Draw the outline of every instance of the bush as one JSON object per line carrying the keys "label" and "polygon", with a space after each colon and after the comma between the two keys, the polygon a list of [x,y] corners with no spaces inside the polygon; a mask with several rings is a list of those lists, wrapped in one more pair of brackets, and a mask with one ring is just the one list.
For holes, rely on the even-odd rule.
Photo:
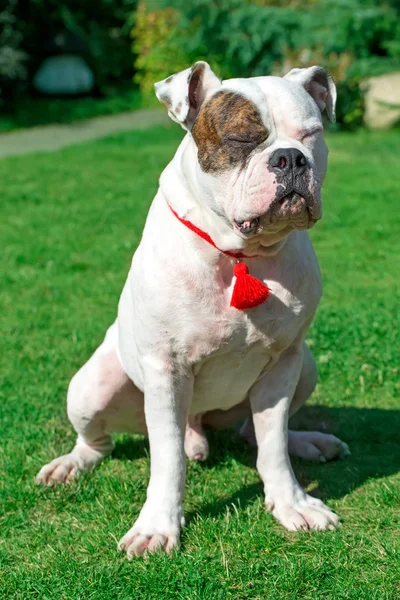
{"label": "bush", "polygon": [[156,3],[141,3],[136,26],[132,31],[137,72],[136,79],[146,93],[151,89],[151,83],[187,66],[196,59],[206,59],[226,78],[233,76],[253,76],[269,74],[283,74],[293,67],[320,64],[331,70],[339,89],[338,124],[344,127],[356,127],[362,122],[363,100],[359,85],[362,78],[393,70],[400,62],[400,33],[399,8],[397,0],[381,2],[370,0],[293,0],[283,4],[277,0],[160,0]]}
{"label": "bush", "polygon": [[176,70],[183,70],[191,58],[179,43],[178,25],[180,17],[179,11],[168,7],[155,11],[147,10],[143,2],[138,7],[135,19],[136,23],[132,33],[134,38],[133,50],[137,55],[136,65],[137,72],[134,78],[145,94],[152,94],[154,82],[164,78],[170,67],[171,59]]}
{"label": "bush", "polygon": [[20,48],[22,36],[15,28],[16,20],[15,10],[16,6],[16,0],[8,1],[6,8],[0,14],[0,106],[4,106],[7,102],[11,101],[12,97],[17,90],[19,85],[26,77],[26,69],[25,65],[27,56]]}
{"label": "bush", "polygon": [[61,2],[57,0],[31,0],[29,20],[26,24],[25,33],[25,43],[34,62],[41,57],[38,48],[42,40],[62,31],[68,31],[76,35],[83,40],[87,47],[87,59],[96,75],[97,89],[105,95],[123,83],[131,81],[133,76],[133,63],[130,51],[130,31],[137,1],[133,0],[72,0]]}
{"label": "bush", "polygon": [[15,0],[8,0],[8,6],[0,15],[0,86],[4,97],[13,98],[18,91],[29,91],[30,82],[41,61],[51,52],[52,41],[60,33],[69,33],[82,41],[82,47],[86,49],[85,58],[95,73],[98,92],[105,95],[124,85],[131,84],[134,71],[131,50],[130,30],[132,26],[137,0],[67,0],[32,0],[28,3]]}

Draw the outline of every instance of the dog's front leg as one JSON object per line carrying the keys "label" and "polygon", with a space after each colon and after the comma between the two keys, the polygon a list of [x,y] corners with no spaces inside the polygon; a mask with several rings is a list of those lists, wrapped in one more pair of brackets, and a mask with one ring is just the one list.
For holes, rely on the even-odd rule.
{"label": "dog's front leg", "polygon": [[191,402],[193,389],[193,377],[191,373],[157,364],[153,361],[145,367],[145,413],[150,445],[151,469],[146,501],[135,524],[119,542],[119,548],[126,551],[129,557],[140,556],[149,551],[163,550],[167,552],[179,545],[180,530],[183,523],[183,510],[182,505],[186,471],[186,460],[184,450],[184,436],[188,410]]}
{"label": "dog's front leg", "polygon": [[264,484],[266,508],[289,530],[306,529],[331,529],[338,524],[339,518],[331,510],[318,499],[310,496],[304,492],[297,481],[292,469],[288,453],[288,418],[290,406],[301,371],[303,357],[301,348],[296,348],[288,351],[280,357],[279,361],[258,381],[251,391],[250,397],[258,449],[257,467]]}

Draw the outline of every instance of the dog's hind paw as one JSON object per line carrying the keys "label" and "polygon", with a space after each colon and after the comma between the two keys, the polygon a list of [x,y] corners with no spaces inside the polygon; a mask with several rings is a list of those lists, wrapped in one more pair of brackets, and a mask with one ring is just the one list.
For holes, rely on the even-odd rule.
{"label": "dog's hind paw", "polygon": [[313,529],[318,530],[335,529],[339,524],[339,517],[332,511],[320,500],[305,493],[301,488],[296,486],[292,491],[288,490],[280,490],[266,496],[266,507],[281,524],[287,529],[291,531]]}
{"label": "dog's hind paw", "polygon": [[72,453],[58,457],[48,464],[42,467],[36,477],[36,483],[43,485],[52,486],[61,483],[66,483],[74,479],[81,469],[77,457]]}
{"label": "dog's hind paw", "polygon": [[309,431],[295,431],[289,430],[288,447],[290,454],[308,460],[319,462],[325,462],[333,460],[342,459],[351,454],[348,445],[333,435]]}
{"label": "dog's hind paw", "polygon": [[99,438],[95,443],[91,444],[79,440],[71,453],[58,457],[41,469],[36,477],[36,482],[40,484],[50,486],[62,483],[68,483],[77,476],[80,472],[92,470],[104,458],[112,451],[113,446],[111,437],[105,435],[103,438]]}

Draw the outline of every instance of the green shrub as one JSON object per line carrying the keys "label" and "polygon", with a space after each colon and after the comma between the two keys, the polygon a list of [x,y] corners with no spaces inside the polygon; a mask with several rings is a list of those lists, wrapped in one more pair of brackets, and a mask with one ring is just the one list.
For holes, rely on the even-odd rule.
{"label": "green shrub", "polygon": [[141,4],[139,21],[133,31],[137,73],[136,78],[142,89],[148,92],[151,88],[151,83],[187,66],[196,59],[207,59],[225,79],[231,76],[252,76],[270,74],[283,74],[295,66],[304,67],[319,63],[330,69],[337,82],[340,95],[338,110],[338,126],[350,128],[358,126],[362,120],[364,107],[359,85],[361,78],[393,70],[400,62],[400,33],[399,6],[397,0],[382,2],[370,0],[292,0],[284,4],[275,0],[160,0]]}
{"label": "green shrub", "polygon": [[15,12],[16,6],[16,0],[9,0],[0,15],[0,106],[3,107],[10,102],[21,84],[26,78],[26,69],[25,65],[27,58],[26,53],[21,49],[22,35],[15,27],[17,19]]}
{"label": "green shrub", "polygon": [[132,35],[134,39],[133,49],[137,56],[135,64],[137,71],[134,80],[139,84],[142,91],[147,95],[153,94],[153,83],[165,77],[169,70],[172,59],[174,70],[183,70],[192,59],[179,43],[178,26],[180,15],[176,10],[168,7],[154,11],[148,10],[143,3],[139,3],[135,18],[135,25],[132,31]]}
{"label": "green shrub", "polygon": [[96,75],[97,86],[100,92],[107,93],[127,81],[131,80],[133,73],[132,57],[129,50],[130,46],[130,29],[132,24],[131,20],[137,5],[137,0],[68,0],[31,0],[30,17],[26,32],[27,45],[31,48],[31,53],[35,56],[35,47],[41,38],[51,33],[56,33],[65,29],[81,37],[88,47],[89,61]]}
{"label": "green shrub", "polygon": [[[130,48],[131,44],[130,31],[134,17],[137,0],[66,0],[32,0],[28,3],[15,0],[8,0],[8,8],[0,14],[0,64],[2,48],[10,48],[14,51],[12,57],[19,59],[18,74],[21,83],[25,82],[25,91],[29,90],[30,81],[40,62],[47,56],[49,43],[58,33],[70,32],[82,40],[87,48],[86,57],[96,76],[97,91],[103,94],[111,92],[125,83],[131,83],[134,72]],[[4,42],[5,30],[8,37]],[[8,65],[11,65],[10,51]],[[6,28],[2,25],[6,18]],[[22,55],[25,60],[22,68]]]}

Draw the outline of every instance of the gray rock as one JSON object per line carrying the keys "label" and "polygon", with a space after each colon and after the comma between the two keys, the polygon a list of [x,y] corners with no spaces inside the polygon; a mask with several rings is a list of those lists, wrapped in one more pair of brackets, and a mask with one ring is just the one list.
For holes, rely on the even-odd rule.
{"label": "gray rock", "polygon": [[390,128],[400,120],[400,72],[395,72],[371,78],[364,82],[363,86],[366,92],[365,99],[365,111],[364,120],[366,125],[371,129],[379,129]]}

